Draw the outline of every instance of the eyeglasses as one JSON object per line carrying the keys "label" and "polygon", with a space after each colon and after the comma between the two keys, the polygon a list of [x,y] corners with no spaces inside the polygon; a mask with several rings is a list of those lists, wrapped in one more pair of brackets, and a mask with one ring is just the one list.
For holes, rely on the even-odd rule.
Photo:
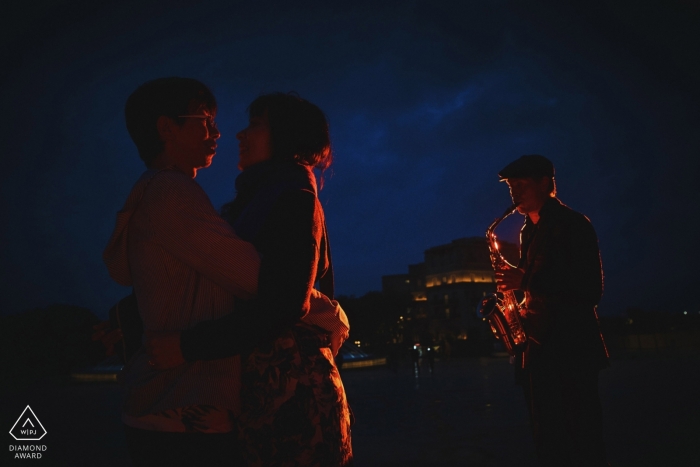
{"label": "eyeglasses", "polygon": [[218,128],[213,116],[209,115],[203,115],[199,114],[197,115],[179,115],[178,118],[195,118],[202,119],[206,120],[206,124],[211,128],[218,130]]}

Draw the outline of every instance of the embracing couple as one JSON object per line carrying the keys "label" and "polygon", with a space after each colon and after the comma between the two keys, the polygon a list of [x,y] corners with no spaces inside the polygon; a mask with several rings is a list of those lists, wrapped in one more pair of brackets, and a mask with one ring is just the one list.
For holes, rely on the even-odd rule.
{"label": "embracing couple", "polygon": [[343,466],[351,463],[350,416],[344,389],[333,357],[348,334],[347,318],[333,298],[332,264],[323,211],[318,199],[314,168],[326,169],[332,160],[327,119],[317,106],[295,95],[278,93],[260,96],[248,106],[249,126],[238,133],[240,174],[236,180],[236,198],[217,213],[204,191],[194,180],[198,170],[210,166],[220,134],[215,123],[217,103],[207,86],[190,78],[162,78],[142,84],[127,100],[125,111],[127,128],[147,169],[134,186],[121,212],[103,257],[113,280],[133,288],[145,332],[145,345],[129,360],[120,376],[127,390],[122,413],[130,455],[135,465],[282,465]]}

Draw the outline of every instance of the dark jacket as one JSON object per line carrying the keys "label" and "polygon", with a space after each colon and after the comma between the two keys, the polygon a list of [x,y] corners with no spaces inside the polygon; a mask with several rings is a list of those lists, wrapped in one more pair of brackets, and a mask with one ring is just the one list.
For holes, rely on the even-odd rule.
{"label": "dark jacket", "polygon": [[520,288],[527,292],[526,330],[531,340],[527,358],[533,363],[539,360],[586,365],[607,366],[607,352],[599,327],[596,308],[603,292],[603,278],[597,236],[589,220],[583,215],[570,209],[555,198],[551,198],[541,207],[539,223],[535,224],[527,217],[521,233],[521,255],[519,266],[526,271]]}
{"label": "dark jacket", "polygon": [[[236,312],[219,319],[200,323],[181,334],[181,348],[186,361],[206,360],[247,353],[257,346],[271,343],[283,331],[292,327],[309,311],[309,297],[312,286],[323,277],[329,279],[330,253],[326,235],[324,213],[316,195],[315,178],[310,168],[295,164],[267,161],[248,168],[236,181],[237,198],[225,208],[222,216],[230,222],[241,238],[254,244],[261,257],[261,264],[257,299],[236,302]],[[326,287],[325,293],[333,297]]]}

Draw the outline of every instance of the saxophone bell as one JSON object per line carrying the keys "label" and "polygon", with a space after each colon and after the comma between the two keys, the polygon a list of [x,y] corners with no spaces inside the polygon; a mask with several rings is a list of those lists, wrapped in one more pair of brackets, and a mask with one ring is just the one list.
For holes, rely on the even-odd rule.
{"label": "saxophone bell", "polygon": [[520,349],[524,347],[526,337],[519,326],[523,326],[519,323],[515,326],[508,320],[507,315],[510,311],[505,309],[503,293],[497,292],[485,295],[477,306],[477,316],[484,320],[488,321],[492,332],[495,337],[502,342],[505,347],[508,354],[513,355]]}
{"label": "saxophone bell", "polygon": [[[488,321],[494,336],[504,344],[508,353],[512,356],[527,343],[527,337],[521,319],[522,304],[517,298],[513,290],[485,295],[477,307],[477,316]],[[488,243],[493,271],[497,271],[508,264],[500,252],[495,233],[495,229],[505,218],[514,213],[518,205],[514,203],[506,209],[502,216],[494,221],[485,232]]]}

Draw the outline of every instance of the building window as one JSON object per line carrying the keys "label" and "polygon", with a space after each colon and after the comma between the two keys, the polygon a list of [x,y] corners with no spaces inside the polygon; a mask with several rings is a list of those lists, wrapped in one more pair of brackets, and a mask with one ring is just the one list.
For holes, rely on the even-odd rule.
{"label": "building window", "polygon": [[449,302],[449,295],[447,294],[444,295],[444,300],[445,304],[448,304]]}
{"label": "building window", "polygon": [[445,315],[446,319],[449,319],[450,317],[450,310],[449,308],[445,308]]}

